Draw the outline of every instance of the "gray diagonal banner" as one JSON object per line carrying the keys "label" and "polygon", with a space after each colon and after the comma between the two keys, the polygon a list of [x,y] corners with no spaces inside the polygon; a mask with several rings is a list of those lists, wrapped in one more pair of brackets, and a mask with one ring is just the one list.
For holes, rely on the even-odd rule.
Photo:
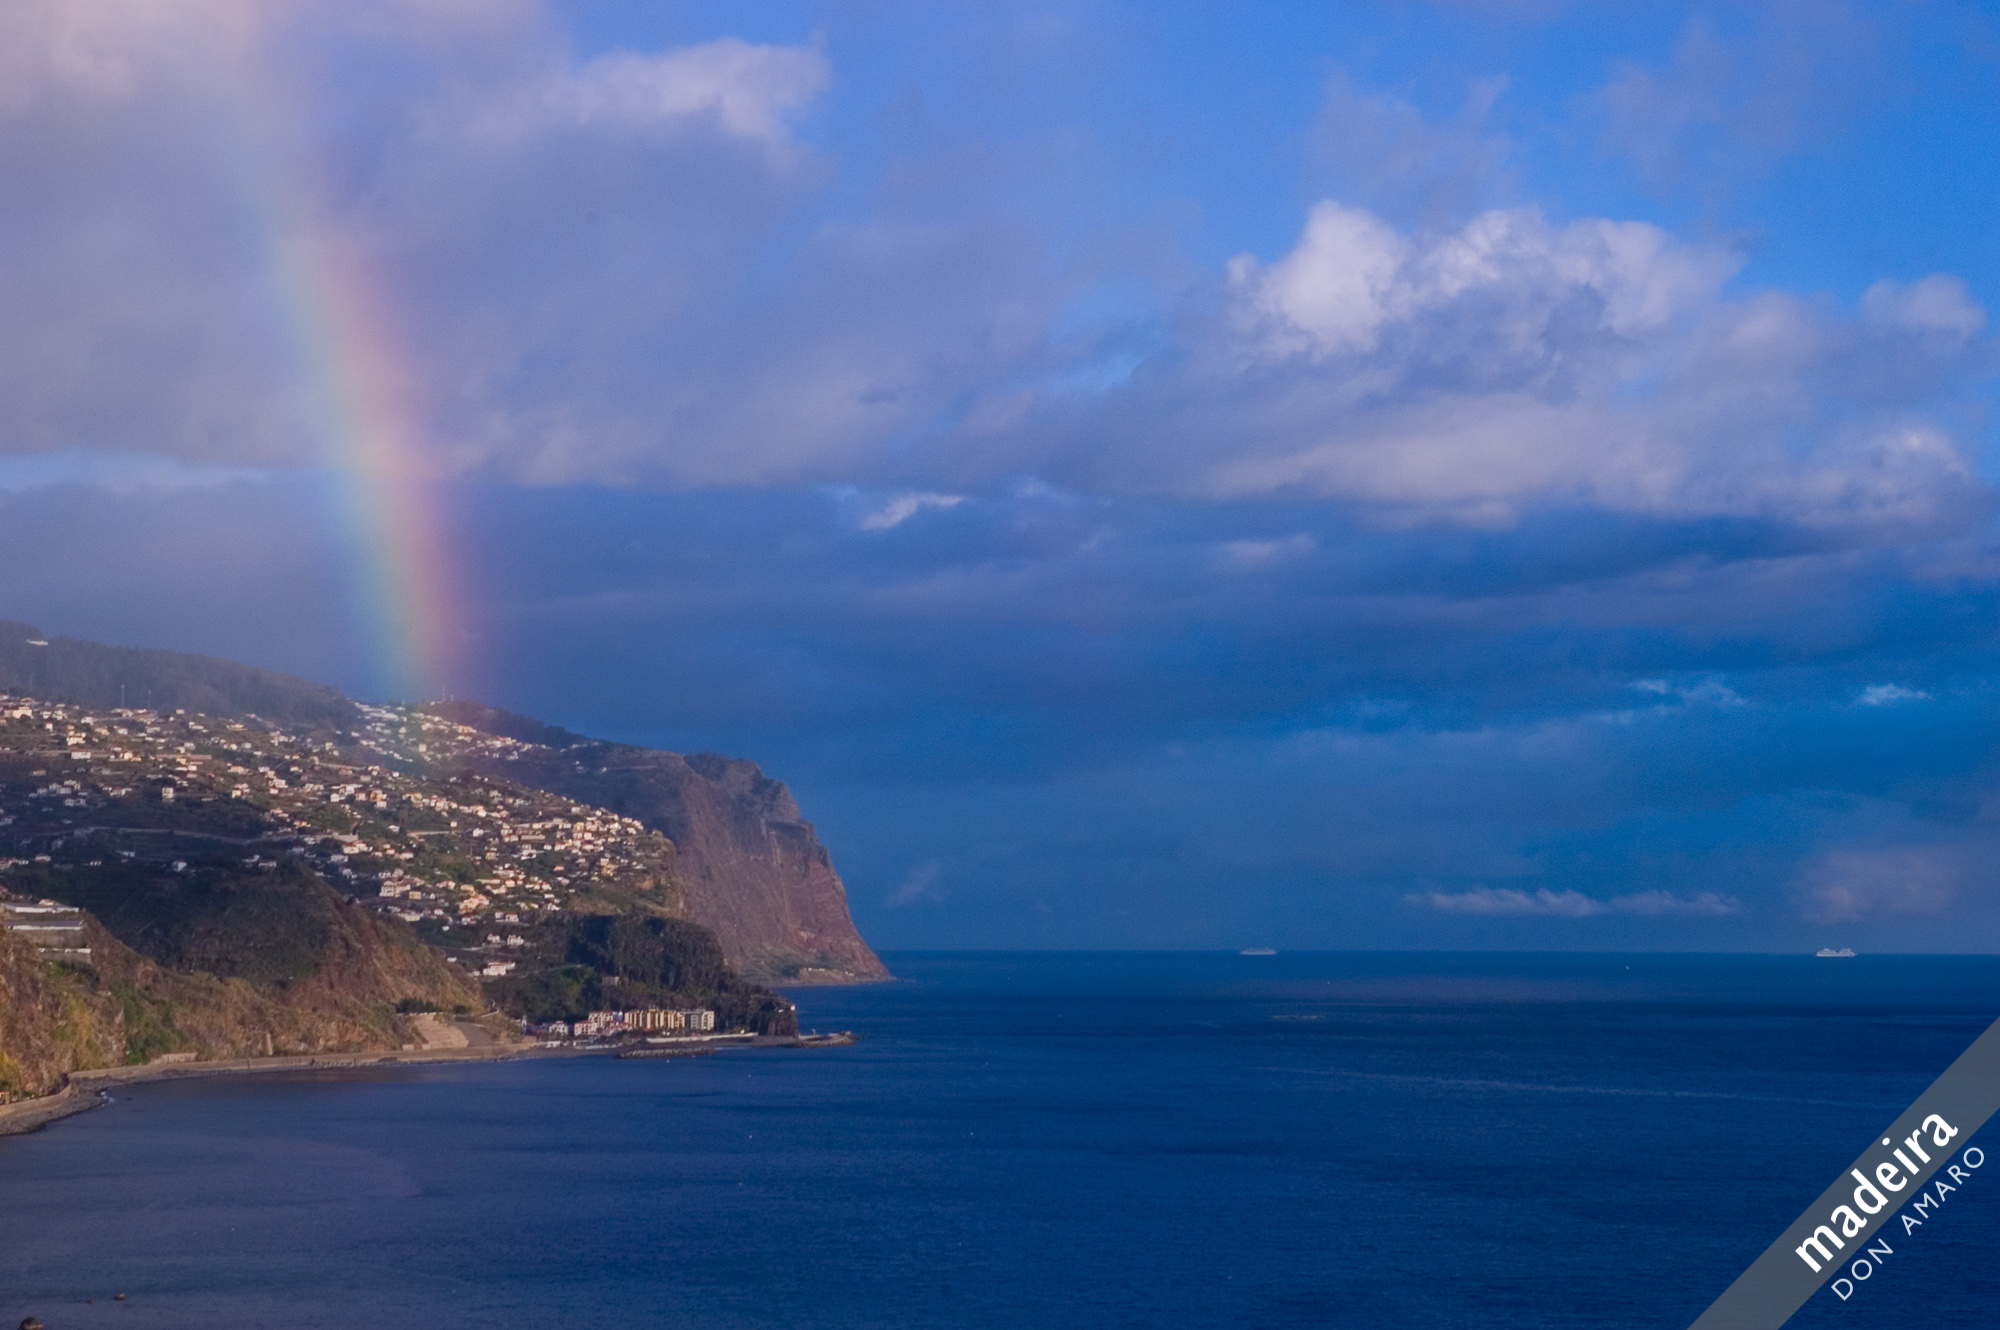
{"label": "gray diagonal banner", "polygon": [[2000,1106],[2000,1021],[1996,1021],[1865,1151],[1841,1177],[1694,1322],[1690,1330],[1776,1330],[1845,1265],[1863,1255],[1867,1246],[1893,1236],[1888,1225],[1903,1203],[1915,1197],[1938,1171],[1948,1165]]}

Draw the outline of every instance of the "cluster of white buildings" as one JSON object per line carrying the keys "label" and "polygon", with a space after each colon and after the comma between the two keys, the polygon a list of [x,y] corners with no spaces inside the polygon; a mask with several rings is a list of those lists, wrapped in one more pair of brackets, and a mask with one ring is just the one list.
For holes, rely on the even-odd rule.
{"label": "cluster of white buildings", "polygon": [[685,1010],[650,1009],[623,1011],[596,1011],[573,1023],[559,1021],[530,1028],[530,1032],[550,1038],[590,1038],[632,1032],[678,1031],[713,1032],[717,1016],[713,1010],[698,1008]]}

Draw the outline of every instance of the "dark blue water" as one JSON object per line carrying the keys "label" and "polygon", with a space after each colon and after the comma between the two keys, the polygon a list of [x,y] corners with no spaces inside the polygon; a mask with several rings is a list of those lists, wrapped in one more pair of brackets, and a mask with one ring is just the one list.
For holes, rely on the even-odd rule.
{"label": "dark blue water", "polygon": [[[52,1330],[80,1327],[911,1327],[1684,1327],[2000,1010],[2000,958],[1968,958],[1068,955],[892,956],[903,984],[798,993],[806,1024],[862,1032],[852,1049],[732,1053],[695,1061],[538,1060],[477,1067],[207,1080],[130,1088],[114,1104],[28,1137],[0,1139],[0,1325],[34,1313]],[[2000,1319],[2000,1169],[1967,1185],[1845,1305],[1822,1293],[1795,1326],[1990,1326]]]}

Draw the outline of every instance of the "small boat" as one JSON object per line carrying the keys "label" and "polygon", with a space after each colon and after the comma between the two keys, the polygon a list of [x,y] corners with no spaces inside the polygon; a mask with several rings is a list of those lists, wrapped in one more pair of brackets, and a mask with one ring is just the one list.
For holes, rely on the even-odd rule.
{"label": "small boat", "polygon": [[1241,950],[1240,954],[1244,956],[1273,956],[1279,953],[1273,948],[1265,947],[1249,947]]}
{"label": "small boat", "polygon": [[1844,948],[1837,950],[1830,948],[1823,948],[1816,952],[1816,956],[1822,958],[1852,958],[1857,955],[1852,949]]}

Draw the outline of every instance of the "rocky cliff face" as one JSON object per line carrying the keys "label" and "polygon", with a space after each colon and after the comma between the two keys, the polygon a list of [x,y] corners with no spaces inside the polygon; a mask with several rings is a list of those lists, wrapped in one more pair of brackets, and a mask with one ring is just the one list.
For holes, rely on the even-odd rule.
{"label": "rocky cliff face", "polygon": [[127,1039],[121,1004],[114,994],[87,983],[69,969],[47,965],[33,945],[0,932],[0,1100],[52,1093],[70,1071],[115,1065],[125,1061]]}
{"label": "rocky cliff face", "polygon": [[855,929],[829,853],[783,783],[766,777],[755,763],[709,753],[690,756],[592,740],[472,702],[452,702],[422,708],[480,731],[518,739],[537,747],[505,758],[470,754],[448,760],[486,774],[529,784],[637,819],[673,840],[687,917],[715,932],[732,964],[750,978],[787,983],[850,982],[887,978],[889,973]]}

